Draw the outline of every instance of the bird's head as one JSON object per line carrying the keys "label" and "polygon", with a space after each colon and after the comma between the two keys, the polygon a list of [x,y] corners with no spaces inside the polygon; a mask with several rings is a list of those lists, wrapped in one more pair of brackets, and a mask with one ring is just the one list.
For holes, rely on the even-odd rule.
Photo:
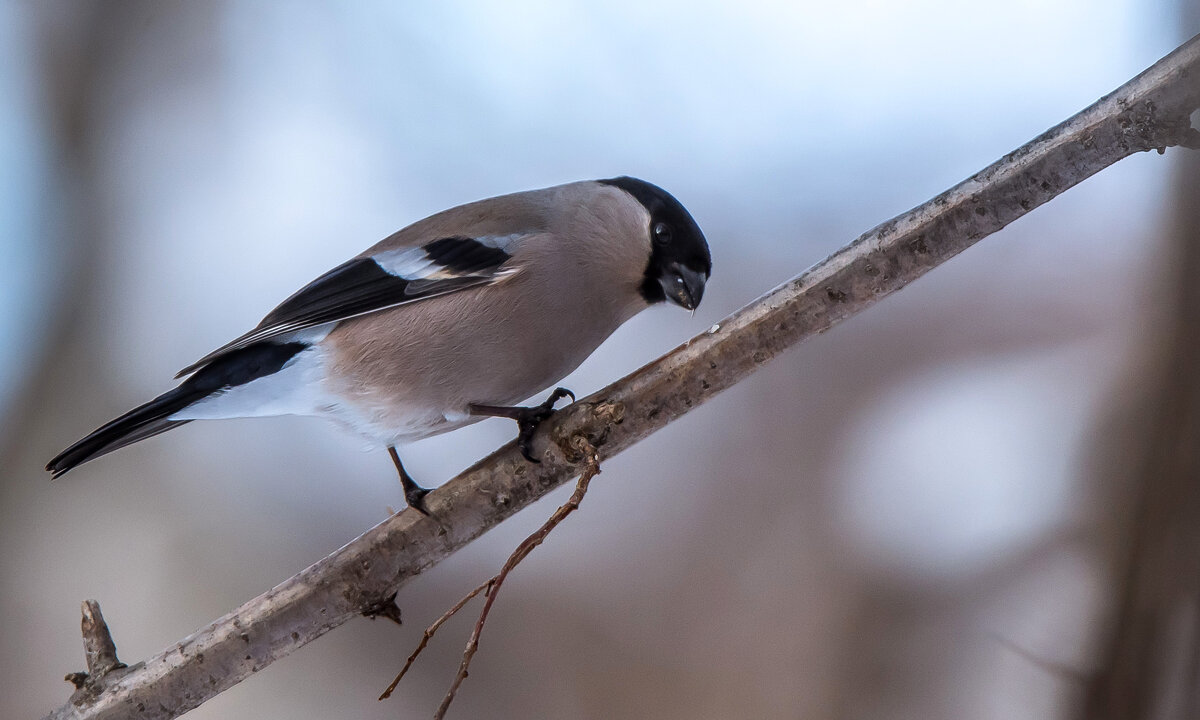
{"label": "bird's head", "polygon": [[688,310],[694,310],[701,301],[706,283],[711,273],[711,257],[705,237],[693,218],[680,202],[662,188],[639,179],[624,176],[598,182],[620,188],[630,194],[647,210],[649,217],[646,229],[650,241],[651,252],[640,289],[642,297],[651,304],[668,300]]}

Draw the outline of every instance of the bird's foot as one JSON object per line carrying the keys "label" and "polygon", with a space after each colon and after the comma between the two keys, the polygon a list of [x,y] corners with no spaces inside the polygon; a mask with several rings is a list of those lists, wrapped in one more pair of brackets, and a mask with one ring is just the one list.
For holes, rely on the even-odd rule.
{"label": "bird's foot", "polygon": [[518,412],[515,418],[518,424],[519,433],[518,438],[518,446],[523,456],[532,463],[541,463],[533,454],[532,442],[533,437],[538,427],[555,412],[554,406],[557,401],[569,396],[573,403],[576,399],[574,394],[568,389],[561,387],[557,387],[546,401],[539,405],[531,407],[517,408]]}
{"label": "bird's foot", "polygon": [[523,456],[532,463],[541,463],[533,454],[532,442],[533,437],[539,425],[555,412],[554,406],[557,401],[565,397],[570,397],[573,402],[576,398],[573,392],[563,387],[557,387],[543,404],[531,407],[518,407],[471,404],[468,407],[470,414],[475,415],[510,418],[516,421],[519,429],[518,446]]}
{"label": "bird's foot", "polygon": [[427,517],[431,515],[425,504],[424,499],[430,490],[414,484],[404,488],[405,498],[408,506],[416,510]]}

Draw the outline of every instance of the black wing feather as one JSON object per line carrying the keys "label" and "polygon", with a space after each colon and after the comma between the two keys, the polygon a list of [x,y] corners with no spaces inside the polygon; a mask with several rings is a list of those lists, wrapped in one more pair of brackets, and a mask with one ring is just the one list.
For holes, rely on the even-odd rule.
{"label": "black wing feather", "polygon": [[387,272],[370,258],[352,260],[337,267],[310,283],[287,299],[266,316],[256,329],[299,323],[316,324],[369,311],[390,303],[402,301],[410,281]]}
{"label": "black wing feather", "polygon": [[426,255],[434,262],[445,269],[463,274],[473,274],[501,265],[511,257],[503,249],[483,244],[471,238],[460,236],[435,240],[423,246]]}

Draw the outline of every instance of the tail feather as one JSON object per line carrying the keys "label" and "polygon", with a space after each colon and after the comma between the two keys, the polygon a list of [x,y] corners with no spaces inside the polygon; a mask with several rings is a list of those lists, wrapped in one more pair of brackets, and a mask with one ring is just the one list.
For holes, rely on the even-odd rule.
{"label": "tail feather", "polygon": [[47,464],[46,468],[56,478],[79,465],[133,443],[167,431],[190,421],[169,419],[175,414],[199,400],[276,372],[307,345],[299,343],[261,343],[223,356],[203,367],[177,387],[107,423],[61,452]]}
{"label": "tail feather", "polygon": [[143,439],[159,434],[189,421],[173,421],[166,418],[204,396],[185,392],[185,386],[180,386],[102,426],[60,453],[47,464],[46,468],[56,478],[81,464]]}

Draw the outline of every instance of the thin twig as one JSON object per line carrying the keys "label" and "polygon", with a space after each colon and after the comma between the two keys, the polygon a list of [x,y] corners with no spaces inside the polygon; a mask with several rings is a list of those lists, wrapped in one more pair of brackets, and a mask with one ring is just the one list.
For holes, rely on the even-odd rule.
{"label": "thin twig", "polygon": [[[1196,37],[1109,95],[935,198],[871,230],[827,258],[653,363],[559,412],[534,439],[582,435],[596,448],[603,462],[744,379],[785,350],[862,311],[982,239],[1115,162],[1140,151],[1196,142],[1200,134],[1190,127],[1190,114],[1200,107],[1200,40]],[[542,463],[531,467],[512,442],[425,497],[436,521],[409,510],[390,518],[311,567],[136,666],[87,704],[66,703],[48,716],[54,720],[111,720],[127,717],[129,707],[144,707],[139,720],[165,720],[182,714],[370,608],[412,579],[527,505],[574,477],[578,468],[560,452],[543,453]]]}
{"label": "thin twig", "polygon": [[407,658],[406,663],[378,699],[381,701],[389,698],[402,679],[411,667],[417,658],[427,646],[432,637],[443,624],[456,614],[472,599],[482,592],[488,590],[497,578],[493,576],[467,594],[429,626],[425,630],[421,640],[411,655]]}
{"label": "thin twig", "polygon": [[510,572],[535,548],[570,514],[578,508],[587,491],[591,480],[600,472],[599,459],[594,449],[589,446],[585,452],[585,467],[578,479],[575,489],[568,501],[558,508],[542,526],[518,545],[497,575],[485,584],[489,587],[485,602],[465,648],[457,674],[434,716],[435,720],[443,719],[458,690],[467,677],[470,664],[478,648],[479,639],[500,589]]}
{"label": "thin twig", "polygon": [[[390,696],[440,627],[463,608],[469,602],[483,591],[488,599],[477,623],[467,649],[472,656],[478,644],[478,637],[496,592],[513,567],[521,561],[569,514],[578,508],[586,492],[591,479],[600,472],[595,450],[583,439],[579,437],[577,450],[583,450],[585,468],[577,483],[575,491],[567,503],[557,509],[541,528],[526,538],[512,553],[500,572],[482,583],[467,594],[426,628],[420,641],[400,671],[377,700],[383,701]],[[466,670],[471,658],[466,655],[450,696],[466,676]]]}

